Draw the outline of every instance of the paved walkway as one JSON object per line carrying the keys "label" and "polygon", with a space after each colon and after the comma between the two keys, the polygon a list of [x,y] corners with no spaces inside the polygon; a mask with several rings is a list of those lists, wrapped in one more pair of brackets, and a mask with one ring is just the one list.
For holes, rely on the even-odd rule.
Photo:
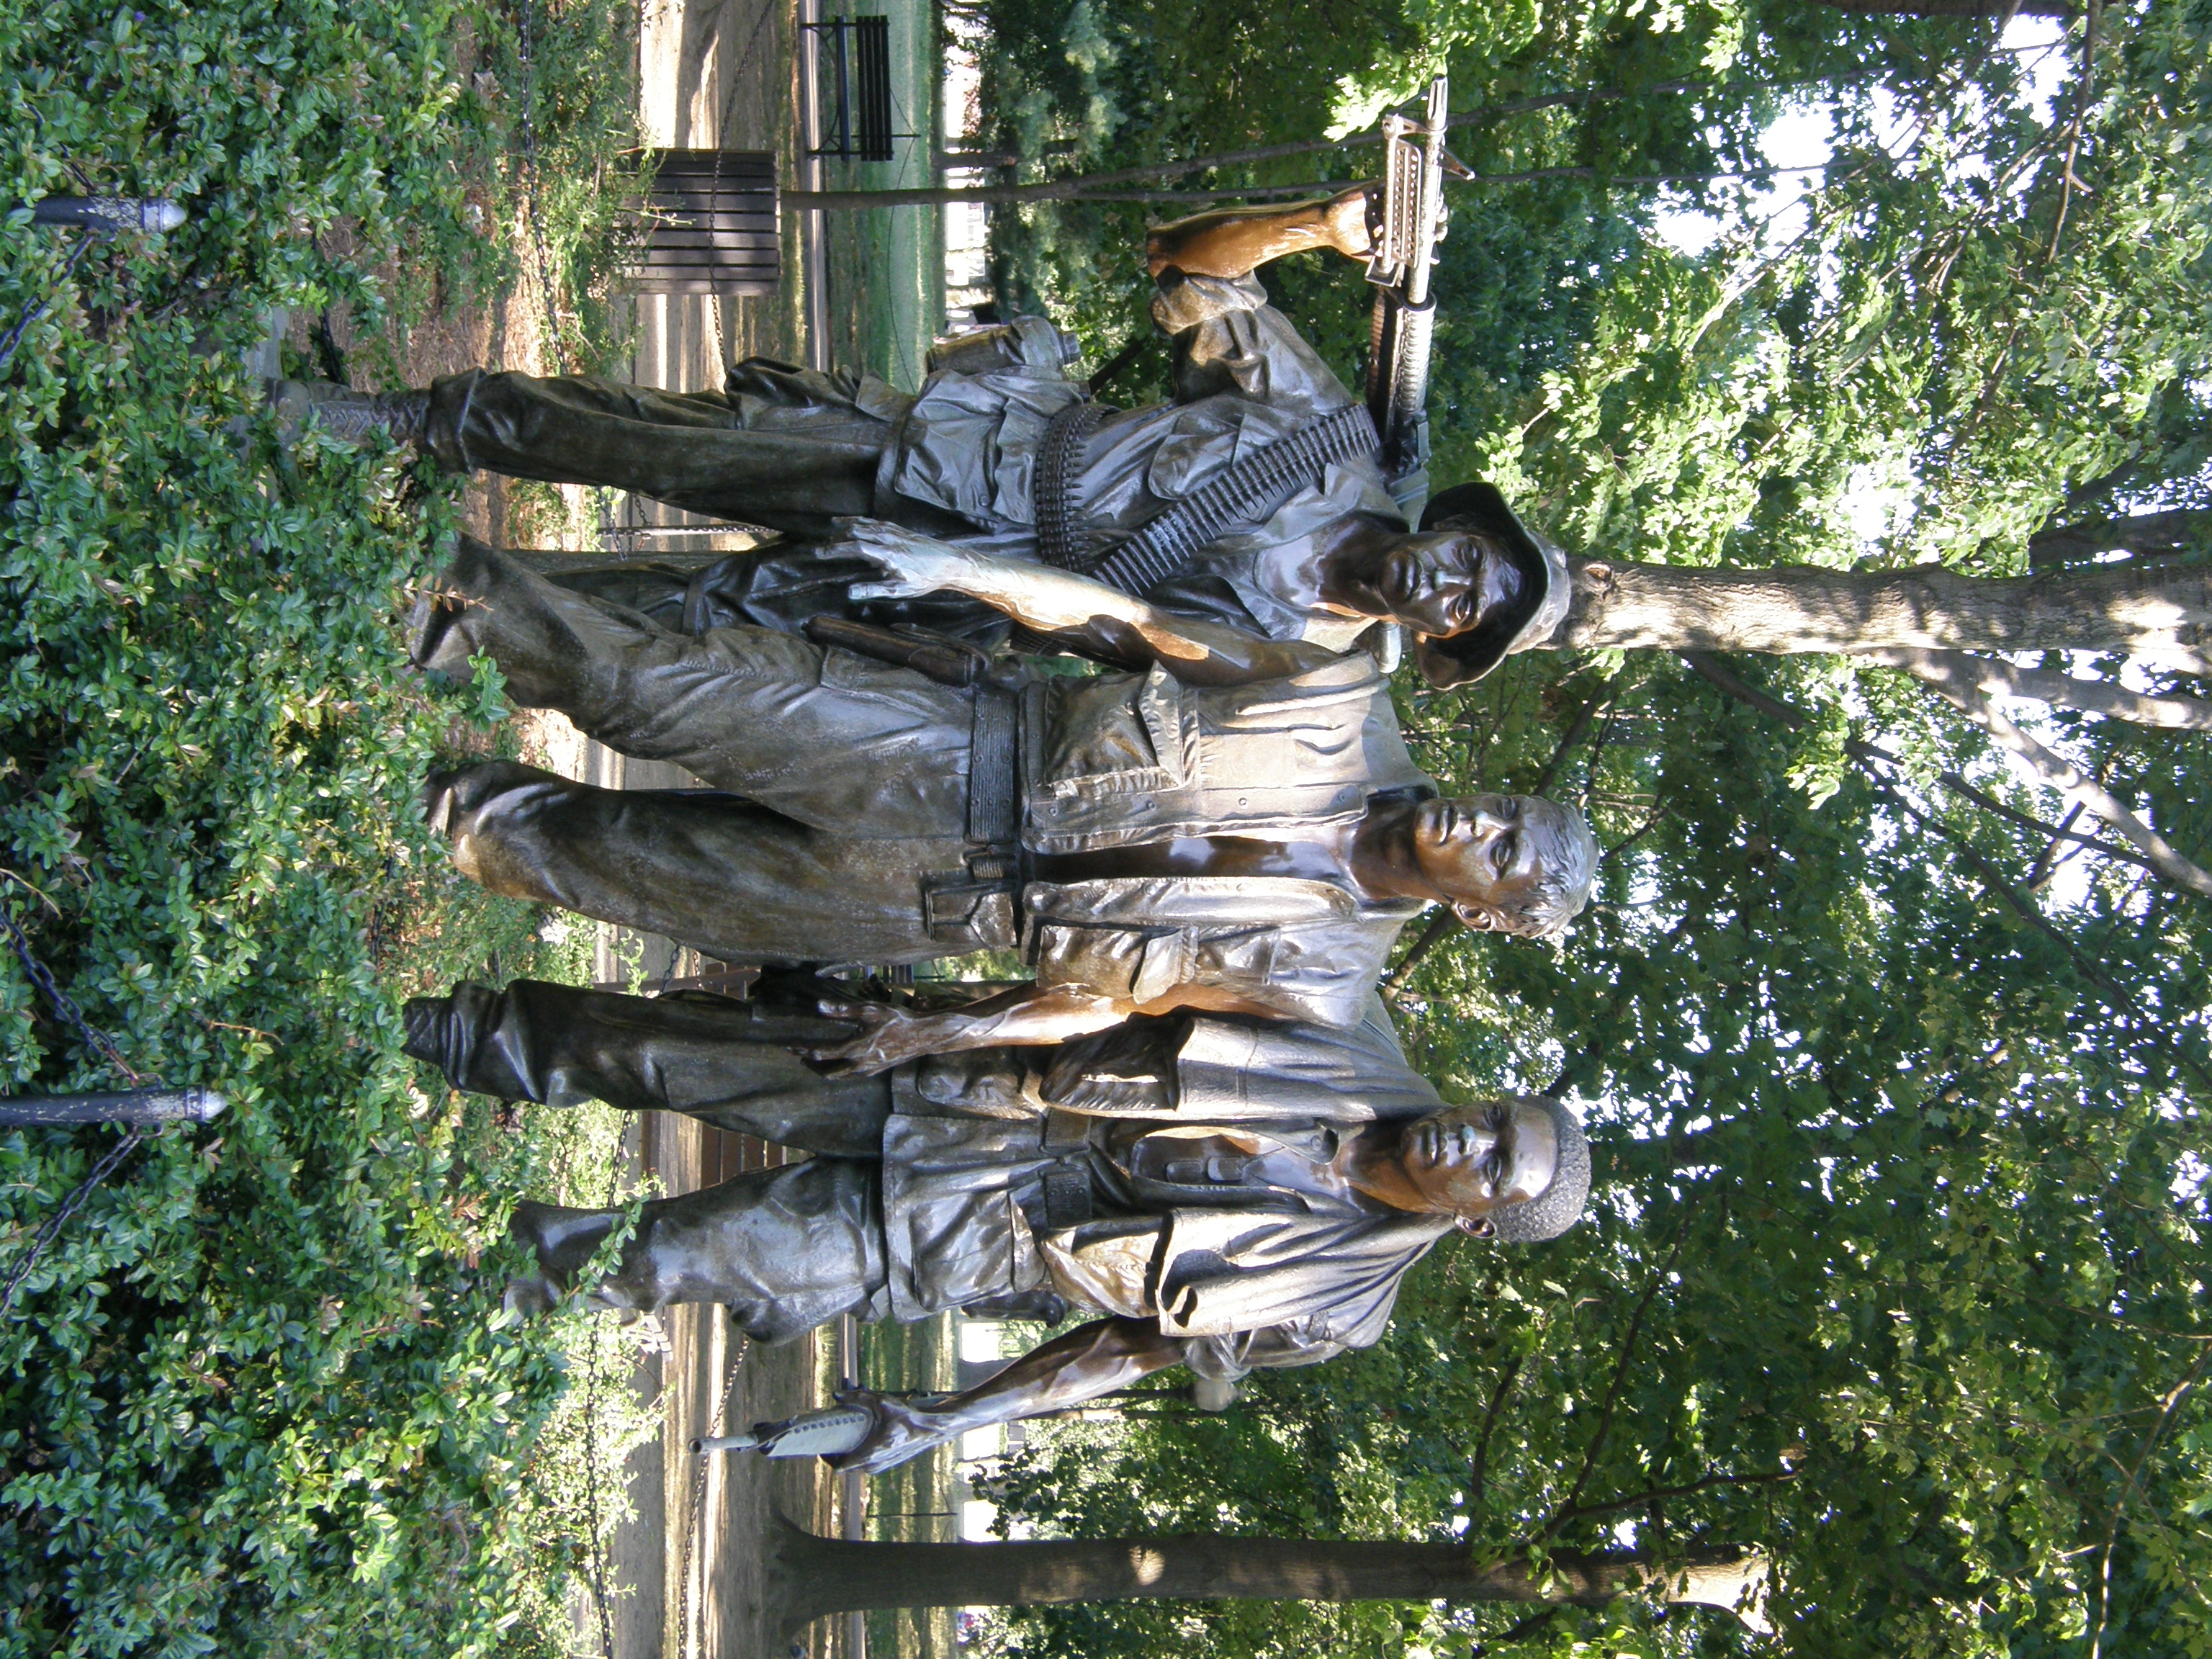
{"label": "paved walkway", "polygon": [[[775,1349],[746,1349],[720,1307],[670,1310],[667,1354],[641,1365],[635,1386],[664,1410],[663,1437],[634,1453],[629,1470],[635,1517],[615,1538],[611,1566],[617,1583],[614,1659],[765,1659],[774,1650],[757,1618],[762,1599],[756,1540],[769,1504],[820,1534],[839,1532],[839,1484],[816,1462],[692,1457],[690,1439],[795,1413],[821,1403],[831,1379],[827,1337],[817,1334]],[[655,147],[772,150],[786,180],[797,175],[795,9],[789,0],[647,0],[641,14],[641,126]],[[795,224],[787,222],[780,291],[762,298],[639,295],[633,382],[682,392],[719,386],[726,362],[755,353],[803,362],[805,297]],[[832,313],[831,360],[866,364],[910,387],[918,381],[919,343],[934,331],[939,272],[933,222],[911,212],[856,236],[838,269],[858,275]],[[673,1195],[784,1160],[779,1150],[671,1115],[654,1115],[639,1125],[635,1167]],[[695,781],[672,766],[629,760],[576,737],[568,770],[608,787],[685,787]],[[602,928],[599,978],[621,979],[620,957],[641,960],[648,979],[699,967],[664,939],[623,939]],[[817,1624],[803,1646],[811,1659],[850,1659],[844,1620]],[[652,502],[631,501],[622,511],[624,523],[674,525],[687,518]],[[905,18],[908,73],[927,73],[929,31]],[[744,544],[726,532],[655,541],[661,547]],[[596,1613],[582,1609],[586,1651],[598,1649]],[[902,1629],[890,1648],[912,1649],[912,1632]],[[927,6],[900,8],[927,19]]]}
{"label": "paved walkway", "polygon": [[[752,1457],[695,1458],[687,1449],[692,1438],[795,1413],[823,1402],[823,1344],[816,1338],[750,1353],[720,1307],[678,1307],[665,1315],[668,1354],[641,1364],[636,1385],[664,1408],[663,1437],[634,1453],[629,1468],[635,1519],[615,1538],[611,1565],[618,1583],[615,1659],[763,1659],[770,1650],[757,1620],[761,1585],[752,1540],[769,1503],[817,1532],[836,1533],[835,1487],[811,1462],[769,1463]],[[782,0],[647,0],[641,13],[641,118],[646,142],[662,148],[781,149],[785,177],[792,172],[793,9]],[[714,387],[731,359],[759,352],[795,360],[802,356],[796,249],[787,241],[787,281],[772,298],[639,296],[634,382],[682,392]],[[781,1152],[666,1114],[641,1122],[637,1165],[670,1194],[696,1190],[744,1170],[784,1161]],[[674,767],[629,760],[587,743],[582,769],[613,787],[682,787],[695,781]],[[663,940],[639,940],[647,975],[696,969]],[[639,501],[623,514],[629,522],[672,523],[684,516]],[[809,1634],[810,1659],[830,1659],[839,1648],[826,1624]],[[617,979],[617,942],[603,928],[601,979]]]}

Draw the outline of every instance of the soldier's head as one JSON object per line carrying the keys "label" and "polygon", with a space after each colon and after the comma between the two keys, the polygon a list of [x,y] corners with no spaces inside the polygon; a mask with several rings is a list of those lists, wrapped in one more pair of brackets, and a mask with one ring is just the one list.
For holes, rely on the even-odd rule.
{"label": "soldier's head", "polygon": [[1580,1120],[1571,1109],[1547,1097],[1505,1096],[1472,1106],[1449,1108],[1405,1124],[1382,1178],[1361,1182],[1400,1207],[1454,1215],[1464,1231],[1510,1243],[1533,1243],[1557,1237],[1578,1221],[1586,1206],[1590,1175],[1589,1152]]}
{"label": "soldier's head", "polygon": [[1413,633],[1415,665],[1431,685],[1444,688],[1472,682],[1491,672],[1507,654],[1538,645],[1553,635],[1565,617],[1571,592],[1565,556],[1557,545],[1528,530],[1494,486],[1475,481],[1445,490],[1427,503],[1419,532],[1397,538],[1366,567],[1364,592],[1352,599],[1355,609],[1395,620]]}
{"label": "soldier's head", "polygon": [[1450,527],[1398,535],[1359,550],[1359,556],[1331,562],[1325,597],[1358,614],[1395,622],[1424,640],[1478,634],[1531,611],[1532,577],[1524,562],[1500,536],[1474,527]]}
{"label": "soldier's head", "polygon": [[1588,902],[1600,849],[1583,813],[1540,797],[1485,794],[1423,800],[1411,811],[1406,848],[1418,880],[1471,928],[1540,938],[1559,933]]}

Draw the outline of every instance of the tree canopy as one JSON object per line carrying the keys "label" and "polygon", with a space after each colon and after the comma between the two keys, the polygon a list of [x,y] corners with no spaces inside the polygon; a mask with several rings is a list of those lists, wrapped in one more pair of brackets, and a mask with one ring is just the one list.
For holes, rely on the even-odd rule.
{"label": "tree canopy", "polygon": [[[1312,1371],[1264,1375],[1219,1419],[1139,1400],[1121,1427],[1059,1426],[1006,1473],[1004,1512],[1049,1536],[1190,1531],[1466,1540],[1485,1553],[1720,1542],[1767,1549],[1778,1564],[1771,1613],[1790,1650],[1823,1654],[2203,1654],[2212,1321],[2205,1294],[2206,903],[2002,754],[1903,659],[1570,650],[1520,656],[1477,687],[1402,698],[1417,756],[1447,785],[1546,790],[1586,804],[1606,845],[1601,899],[1561,950],[1437,933],[1397,989],[1416,1060],[1461,1098],[1502,1085],[1559,1092],[1587,1109],[1601,1155],[1592,1220],[1557,1244],[1520,1252],[1448,1243],[1414,1276],[1383,1345]],[[1449,69],[1459,153],[1479,174],[1568,173],[1452,186],[1453,226],[1438,275],[1437,479],[1486,475],[1577,556],[1662,566],[2018,575],[2133,558],[2194,567],[2208,557],[2212,10],[2201,4],[2087,8],[2063,23],[2056,94],[2040,101],[1994,19],[1814,6],[1332,7],[1325,17],[1176,14],[1086,3],[990,6],[1003,142],[1043,177],[1311,138]],[[1750,1639],[1726,1620],[1680,1608],[1537,1613],[1389,1605],[1353,1608],[1100,1607],[1010,1614],[994,1639],[1021,1655],[1465,1651],[1662,1652],[1731,1651]],[[1095,201],[1024,210],[1000,246],[1008,283],[1107,345],[1136,326],[1138,223],[1181,209]],[[2050,752],[2203,864],[2205,738],[2063,705],[2015,714]],[[1348,378],[1364,341],[1358,270],[1285,262],[1266,280]],[[1981,677],[2064,670],[2120,695],[2201,696],[2188,653],[1976,658]],[[1831,121],[1832,154],[1790,213],[1760,224],[1760,131],[1791,105]],[[1357,176],[1358,151],[1316,152],[1164,182],[1221,189]],[[1717,239],[1686,252],[1662,214],[1686,203],[1712,211]]]}

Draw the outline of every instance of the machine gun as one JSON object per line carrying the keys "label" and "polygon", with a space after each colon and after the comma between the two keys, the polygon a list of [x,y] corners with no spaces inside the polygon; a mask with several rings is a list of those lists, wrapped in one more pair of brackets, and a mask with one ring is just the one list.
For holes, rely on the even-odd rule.
{"label": "machine gun", "polygon": [[1365,394],[1367,409],[1382,441],[1382,466],[1393,495],[1413,520],[1427,492],[1428,425],[1426,404],[1434,317],[1428,278],[1436,246],[1443,238],[1447,221],[1441,183],[1446,168],[1466,172],[1443,149],[1448,118],[1447,77],[1437,76],[1429,86],[1424,123],[1395,112],[1383,118],[1385,160],[1379,210],[1370,210],[1372,247],[1366,278],[1376,289]]}

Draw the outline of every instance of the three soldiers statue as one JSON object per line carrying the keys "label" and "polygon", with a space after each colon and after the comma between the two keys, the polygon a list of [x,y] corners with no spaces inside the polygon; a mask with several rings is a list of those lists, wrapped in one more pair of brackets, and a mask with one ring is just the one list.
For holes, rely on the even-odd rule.
{"label": "three soldiers statue", "polygon": [[[1534,797],[1443,797],[1406,750],[1385,667],[1400,629],[1431,684],[1463,684],[1551,633],[1566,608],[1565,559],[1483,484],[1444,490],[1410,526],[1382,472],[1369,415],[1267,301],[1253,270],[1305,246],[1366,255],[1367,191],[1290,208],[1206,215],[1153,233],[1153,318],[1174,347],[1174,401],[1124,411],[1094,402],[1049,325],[1030,319],[944,355],[918,392],[750,359],[714,394],[474,371],[396,397],[281,385],[279,408],[343,434],[385,426],[453,468],[612,486],[781,532],[785,541],[698,576],[625,571],[560,581],[466,538],[413,619],[414,661],[446,675],[490,657],[518,703],[555,709],[617,751],[687,767],[703,790],[611,793],[513,763],[482,763],[430,780],[428,809],[460,871],[491,889],[665,936],[730,963],[900,965],[986,949],[1020,951],[1035,982],[947,1011],[860,1000],[803,973],[770,975],[783,992],[744,1001],[694,993],[635,999],[526,981],[409,1003],[406,1046],[459,1087],[517,1099],[681,1111],[810,1154],[805,1160],[646,1206],[613,1270],[584,1289],[605,1306],[718,1301],[757,1339],[786,1339],[842,1314],[913,1320],[954,1309],[1085,1321],[968,1393],[931,1407],[860,1392],[873,1425],[842,1466],[879,1471],[973,1426],[1068,1406],[1176,1363],[1218,1382],[1373,1343],[1411,1264],[1455,1230],[1517,1243],[1556,1237],[1582,1213],[1590,1163],[1577,1117],[1554,1100],[1514,1097],[1451,1106],[1407,1066],[1376,988],[1401,928],[1431,904],[1478,929],[1556,935],[1588,900],[1598,849],[1579,812]],[[574,1289],[622,1212],[521,1204],[512,1225],[537,1262],[513,1297],[540,1308]],[[938,646],[882,622],[921,614],[946,623]],[[1090,658],[1097,672],[1038,672],[1036,653]]]}

